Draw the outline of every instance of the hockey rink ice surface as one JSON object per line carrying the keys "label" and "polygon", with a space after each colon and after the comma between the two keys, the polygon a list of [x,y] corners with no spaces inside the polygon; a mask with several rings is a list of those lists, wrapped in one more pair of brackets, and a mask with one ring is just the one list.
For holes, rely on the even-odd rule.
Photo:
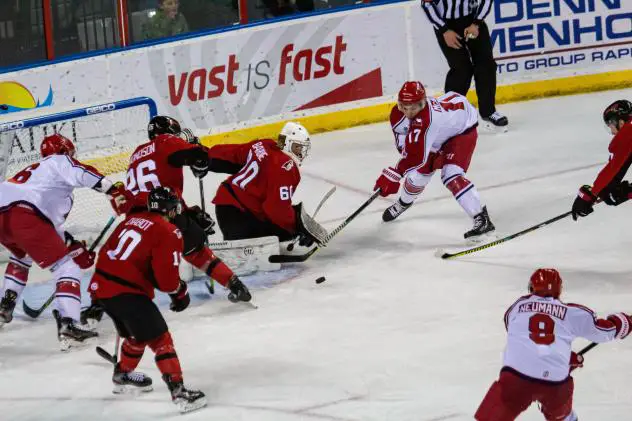
{"label": "hockey rink ice surface", "polygon": [[[223,288],[211,299],[200,282],[191,284],[193,304],[185,313],[169,313],[165,296],[160,298],[183,367],[186,386],[206,392],[210,406],[184,416],[187,420],[328,421],[423,421],[470,420],[491,383],[498,377],[505,340],[503,313],[526,289],[529,276],[537,267],[556,267],[564,278],[563,300],[589,305],[602,316],[615,311],[632,311],[632,201],[616,208],[598,205],[591,216],[574,223],[570,217],[520,238],[462,258],[444,261],[434,256],[438,248],[455,251],[466,247],[461,236],[472,224],[436,175],[416,205],[391,224],[382,223],[381,214],[398,196],[379,199],[306,264],[285,267],[281,272],[246,277],[259,308],[254,310],[227,302]],[[508,134],[481,134],[468,176],[477,186],[501,238],[568,211],[580,185],[591,183],[608,156],[607,147],[611,138],[601,120],[602,109],[614,100],[632,97],[631,89],[510,104],[499,107],[512,122]],[[102,335],[94,344],[67,354],[60,353],[50,309],[37,321],[26,320],[19,303],[15,321],[0,330],[0,420],[180,420],[148,349],[138,369],[153,377],[155,391],[138,397],[112,395],[111,366],[95,354],[95,344],[112,351],[114,335],[110,320],[104,318],[99,328]],[[302,170],[303,179],[294,201],[303,200],[311,213],[331,184],[338,188],[317,218],[331,230],[367,199],[382,168],[396,163],[397,156],[388,122],[314,136],[311,153]],[[630,377],[632,370],[632,339],[601,345],[586,355],[585,367],[575,372],[575,410],[582,421],[627,420],[632,412]],[[52,290],[52,284],[33,282],[24,293],[32,306],[39,306]],[[185,196],[192,205],[199,196],[195,179],[188,179]],[[209,201],[221,178],[213,176],[204,180]],[[534,404],[520,420],[543,420]],[[314,280],[326,275],[327,281],[317,286]],[[587,343],[576,341],[575,351]]]}

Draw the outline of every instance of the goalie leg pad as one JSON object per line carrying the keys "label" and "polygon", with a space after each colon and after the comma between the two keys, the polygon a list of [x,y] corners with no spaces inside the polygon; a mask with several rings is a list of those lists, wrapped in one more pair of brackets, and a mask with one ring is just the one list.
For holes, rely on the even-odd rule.
{"label": "goalie leg pad", "polygon": [[213,253],[229,266],[236,275],[241,276],[249,274],[258,271],[275,271],[280,269],[280,264],[268,262],[269,256],[279,254],[279,238],[272,236],[267,237],[211,243],[209,247],[213,249]]}
{"label": "goalie leg pad", "polygon": [[187,256],[185,256],[185,260],[201,271],[205,273],[225,287],[226,287],[228,282],[234,274],[230,268],[207,247]]}

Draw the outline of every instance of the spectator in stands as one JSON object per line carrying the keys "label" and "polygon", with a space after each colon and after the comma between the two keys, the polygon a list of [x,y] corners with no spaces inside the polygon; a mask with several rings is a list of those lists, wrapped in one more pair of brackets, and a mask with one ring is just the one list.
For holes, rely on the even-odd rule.
{"label": "spectator in stands", "polygon": [[465,95],[469,89],[474,76],[480,115],[491,127],[504,127],[508,125],[508,118],[496,111],[495,107],[496,85],[496,70],[497,66],[493,56],[493,49],[488,28],[484,20],[490,12],[493,0],[422,0],[422,8],[433,25],[441,49],[447,61],[450,68],[445,81],[445,92],[452,91]]}
{"label": "spectator in stands", "polygon": [[143,36],[144,40],[154,39],[159,38],[172,36],[183,33],[188,32],[188,25],[184,16],[179,11],[179,0],[159,0],[159,8],[151,19],[143,25]]}

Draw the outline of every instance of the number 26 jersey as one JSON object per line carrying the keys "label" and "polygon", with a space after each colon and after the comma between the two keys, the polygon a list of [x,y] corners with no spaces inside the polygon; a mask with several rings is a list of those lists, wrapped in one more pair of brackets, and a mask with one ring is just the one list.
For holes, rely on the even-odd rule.
{"label": "number 26 jersey", "polygon": [[508,334],[507,343],[504,354],[504,366],[509,367],[531,378],[553,382],[564,381],[569,375],[569,366],[572,341],[579,337],[598,343],[614,340],[616,333],[616,326],[611,321],[597,318],[593,311],[581,305],[562,302],[552,297],[542,297],[534,295],[521,296],[505,313],[505,324]]}

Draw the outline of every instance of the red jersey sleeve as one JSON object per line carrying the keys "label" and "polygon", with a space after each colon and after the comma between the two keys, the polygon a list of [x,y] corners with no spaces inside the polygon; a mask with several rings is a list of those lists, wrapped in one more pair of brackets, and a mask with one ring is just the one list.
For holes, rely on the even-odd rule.
{"label": "red jersey sleeve", "polygon": [[176,291],[179,286],[180,281],[179,268],[183,246],[182,233],[173,225],[166,222],[160,225],[160,231],[151,253],[151,265],[155,280],[155,287],[161,291],[168,293],[172,293]]}
{"label": "red jersey sleeve", "polygon": [[597,196],[606,191],[613,183],[617,183],[621,181],[632,163],[632,122],[627,122],[614,137],[609,146],[610,157],[609,161],[599,173],[593,184],[592,192]]}
{"label": "red jersey sleeve", "polygon": [[292,206],[292,196],[300,181],[300,174],[296,164],[291,158],[287,157],[287,162],[279,161],[271,162],[266,166],[268,183],[266,198],[262,205],[263,211],[271,222],[292,233],[296,232],[296,218],[294,210]]}
{"label": "red jersey sleeve", "polygon": [[392,129],[394,135],[397,136],[397,132],[396,131],[399,127],[405,123],[406,117],[398,108],[396,104],[392,109],[390,115],[390,122]]}
{"label": "red jersey sleeve", "polygon": [[156,143],[160,143],[160,151],[168,157],[170,155],[176,152],[184,150],[195,149],[199,147],[199,145],[189,143],[185,140],[177,136],[170,134],[165,134],[157,136],[154,140]]}
{"label": "red jersey sleeve", "polygon": [[208,154],[211,159],[217,159],[226,161],[237,164],[246,165],[253,141],[246,144],[223,144],[214,146],[209,149]]}

